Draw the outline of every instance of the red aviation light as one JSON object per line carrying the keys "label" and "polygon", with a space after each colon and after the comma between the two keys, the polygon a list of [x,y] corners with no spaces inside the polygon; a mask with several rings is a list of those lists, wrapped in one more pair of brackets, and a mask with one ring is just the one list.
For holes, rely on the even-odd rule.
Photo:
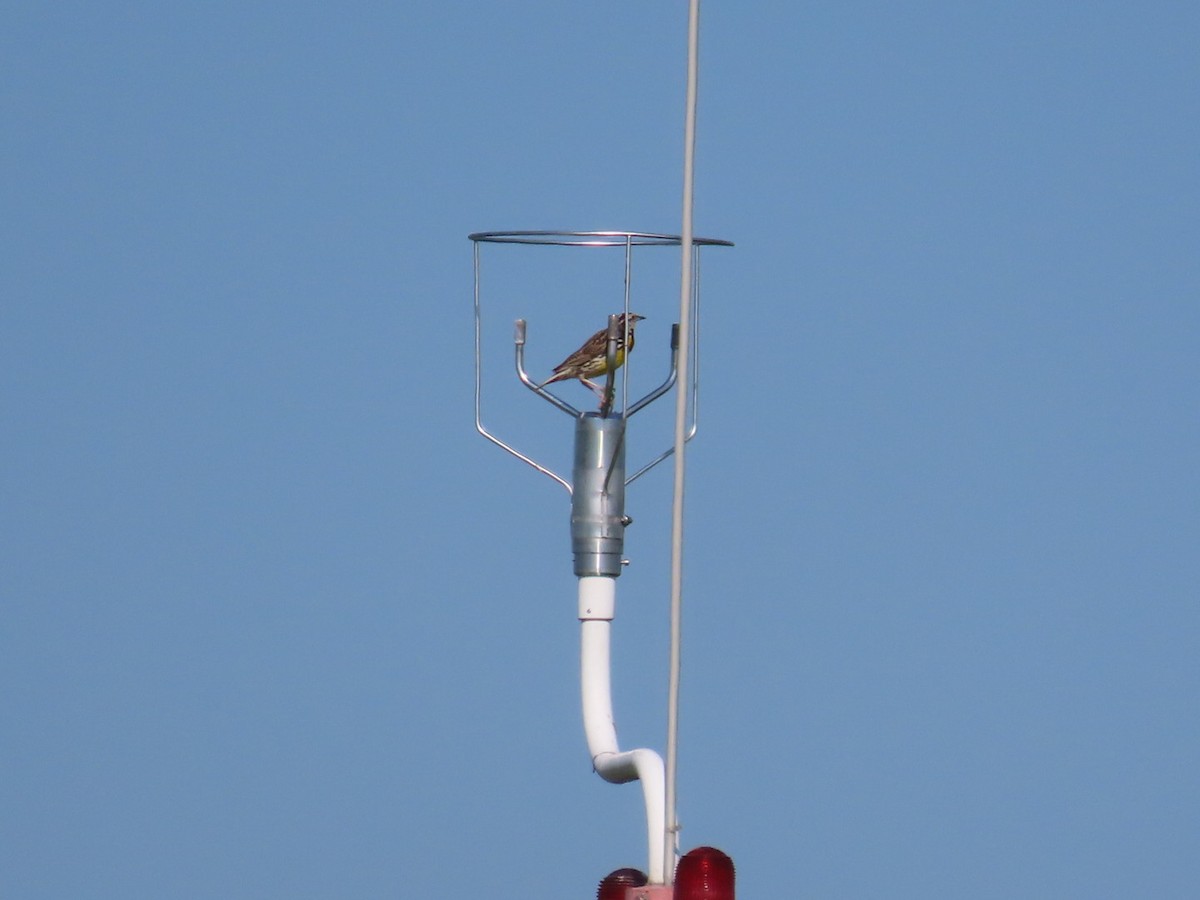
{"label": "red aviation light", "polygon": [[735,900],[734,879],[734,866],[731,858],[721,851],[711,847],[699,847],[686,853],[678,864],[676,871],[674,900]]}
{"label": "red aviation light", "polygon": [[624,868],[613,871],[600,882],[597,894],[597,900],[626,900],[626,887],[641,887],[647,884],[647,876],[639,870],[632,868]]}

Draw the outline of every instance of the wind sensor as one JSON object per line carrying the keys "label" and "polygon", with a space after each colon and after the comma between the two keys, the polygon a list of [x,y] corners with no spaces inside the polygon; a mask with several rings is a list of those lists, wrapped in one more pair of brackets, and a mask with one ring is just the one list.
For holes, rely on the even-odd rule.
{"label": "wind sensor", "polygon": [[[625,488],[677,451],[671,445],[628,476],[626,466],[626,431],[630,418],[673,389],[686,393],[685,443],[696,435],[699,393],[700,257],[703,247],[732,246],[727,240],[627,231],[513,231],[470,233],[474,251],[475,411],[477,431],[485,438],[565,488],[571,496],[571,538],[574,572],[578,579],[578,617],[581,623],[581,698],[585,734],[594,771],[611,783],[641,781],[646,812],[648,860],[647,875],[631,869],[619,869],[601,884],[601,896],[621,900],[636,896],[652,900],[703,898],[733,900],[733,866],[726,855],[710,847],[697,848],[677,863],[678,838],[670,773],[659,753],[649,749],[619,750],[612,709],[610,655],[611,624],[615,616],[616,581],[624,566],[624,530],[631,520],[625,513]],[[483,322],[482,249],[487,244],[569,248],[574,252],[616,252],[624,254],[623,304],[619,315],[608,309],[608,324],[559,367],[560,373],[540,383],[526,372],[525,353],[529,330],[524,318],[514,322],[515,377],[537,397],[574,420],[574,459],[570,481],[509,443],[485,426],[482,417]],[[637,316],[630,309],[634,255],[656,248],[685,246],[690,249],[686,320],[673,326],[666,351],[667,373],[661,382],[631,404],[628,368],[620,365],[634,347]],[[554,391],[568,375],[592,387],[600,401],[599,410],[581,410]],[[698,887],[694,893],[683,881],[672,887],[674,877],[692,879]],[[585,379],[588,374],[604,375],[603,386]],[[682,348],[680,333],[688,335]]]}

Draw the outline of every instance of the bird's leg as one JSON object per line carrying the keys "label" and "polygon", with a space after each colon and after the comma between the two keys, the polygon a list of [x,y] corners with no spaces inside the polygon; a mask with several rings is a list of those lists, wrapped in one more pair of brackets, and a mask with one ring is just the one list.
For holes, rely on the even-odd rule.
{"label": "bird's leg", "polygon": [[590,380],[581,376],[579,378],[580,382],[594,392],[603,403],[605,396],[605,388]]}
{"label": "bird's leg", "polygon": [[599,408],[601,416],[607,418],[611,412],[615,397],[615,385],[607,383],[596,392],[600,400]]}

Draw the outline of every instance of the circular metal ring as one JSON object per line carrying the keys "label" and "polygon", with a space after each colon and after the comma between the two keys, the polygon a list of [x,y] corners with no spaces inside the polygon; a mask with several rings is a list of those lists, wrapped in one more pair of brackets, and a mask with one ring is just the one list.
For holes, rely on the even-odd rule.
{"label": "circular metal ring", "polygon": [[[616,231],[560,231],[527,230],[523,231],[496,231],[471,233],[467,237],[474,242],[533,244],[564,246],[618,247],[651,245],[678,246],[683,242],[681,236],[654,233]],[[732,242],[714,238],[694,237],[692,243],[698,246],[734,246]]]}

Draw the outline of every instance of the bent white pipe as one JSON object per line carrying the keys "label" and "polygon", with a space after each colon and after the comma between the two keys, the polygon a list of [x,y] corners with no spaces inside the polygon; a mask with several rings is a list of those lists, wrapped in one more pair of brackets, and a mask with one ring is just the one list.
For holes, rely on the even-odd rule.
{"label": "bent white pipe", "polygon": [[585,576],[579,578],[579,618],[581,622],[581,688],[584,729],[594,769],[606,781],[619,784],[639,779],[642,783],[647,822],[648,842],[648,875],[650,883],[660,884],[668,883],[663,837],[665,826],[665,771],[663,759],[649,748],[620,752],[612,712],[610,649],[611,623],[615,615],[615,578],[603,576]]}

